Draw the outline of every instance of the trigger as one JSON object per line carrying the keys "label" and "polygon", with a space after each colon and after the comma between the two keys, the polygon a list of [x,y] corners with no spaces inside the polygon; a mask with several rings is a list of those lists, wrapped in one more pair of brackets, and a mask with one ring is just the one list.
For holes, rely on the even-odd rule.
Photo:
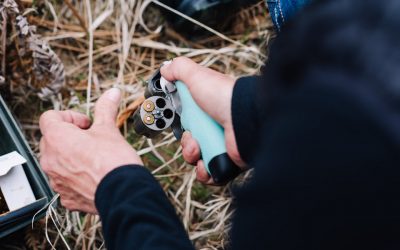
{"label": "trigger", "polygon": [[182,126],[180,121],[180,117],[177,113],[171,125],[172,130],[174,135],[177,139],[177,140],[181,140],[184,131],[185,131]]}

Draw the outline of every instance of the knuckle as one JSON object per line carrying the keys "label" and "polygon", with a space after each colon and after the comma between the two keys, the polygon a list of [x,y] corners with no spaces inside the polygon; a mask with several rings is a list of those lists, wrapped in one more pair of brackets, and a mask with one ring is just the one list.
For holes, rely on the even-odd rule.
{"label": "knuckle", "polygon": [[68,209],[71,209],[73,205],[71,201],[72,200],[67,199],[61,195],[60,202],[62,206]]}
{"label": "knuckle", "polygon": [[39,149],[41,154],[44,152],[45,148],[45,140],[42,138],[41,137],[39,144]]}
{"label": "knuckle", "polygon": [[229,157],[234,161],[232,162],[238,163],[242,162],[241,156],[240,155],[238,151],[236,150],[232,150],[234,151],[228,151],[228,152]]}
{"label": "knuckle", "polygon": [[49,110],[45,112],[40,116],[39,121],[39,122],[41,125],[46,123],[49,119],[49,118],[54,116],[55,115],[57,111],[53,110]]}
{"label": "knuckle", "polygon": [[62,112],[64,115],[64,119],[69,122],[73,122],[74,118],[74,112],[70,110],[66,110],[62,111],[59,112]]}
{"label": "knuckle", "polygon": [[185,148],[187,144],[188,140],[192,139],[191,138],[191,136],[190,132],[186,131],[182,134],[181,143],[182,148]]}
{"label": "knuckle", "polygon": [[183,157],[186,162],[190,164],[192,164],[190,155],[188,155],[184,150],[183,152]]}
{"label": "knuckle", "polygon": [[40,160],[40,164],[43,171],[47,174],[49,172],[50,168],[47,163],[47,162],[44,157],[41,157]]}
{"label": "knuckle", "polygon": [[47,174],[51,171],[51,167],[48,161],[48,160],[47,156],[43,155],[42,154],[39,160],[40,165],[43,171]]}
{"label": "knuckle", "polygon": [[[116,106],[110,99],[106,98],[99,98],[99,99],[95,104],[95,112],[97,111],[98,113],[100,110],[101,114],[109,112],[111,110],[113,110],[114,106]],[[96,113],[95,114],[96,116]]]}
{"label": "knuckle", "polygon": [[188,58],[183,56],[178,56],[180,57],[177,57],[173,59],[173,63],[177,65],[177,66],[181,66],[184,65],[189,62],[193,62],[192,60]]}
{"label": "knuckle", "polygon": [[60,191],[58,185],[57,185],[52,182],[53,183],[50,183],[51,188],[57,193],[61,193],[58,191]]}
{"label": "knuckle", "polygon": [[55,132],[55,127],[53,126],[55,123],[53,118],[57,116],[57,112],[59,111],[49,110],[51,111],[46,111],[46,112],[42,114],[39,120],[39,125],[43,136],[46,135],[53,133],[53,134],[56,133],[58,134],[56,130]]}
{"label": "knuckle", "polygon": [[180,79],[186,76],[189,76],[190,74],[194,70],[192,70],[195,65],[197,65],[194,61],[186,57],[181,56],[174,59],[173,62],[174,67],[172,68],[173,72],[174,75],[179,79]]}
{"label": "knuckle", "polygon": [[67,208],[67,204],[68,205],[66,201],[64,201],[66,200],[62,198],[61,197],[60,202],[62,206]]}
{"label": "knuckle", "polygon": [[57,183],[58,182],[54,180],[54,182],[53,180],[50,184],[53,190],[57,192],[58,193],[62,193],[61,190],[62,192],[61,186]]}
{"label": "knuckle", "polygon": [[56,131],[50,130],[49,131],[44,138],[49,145],[50,145],[54,142],[55,142],[59,139],[60,135]]}
{"label": "knuckle", "polygon": [[186,162],[192,165],[196,165],[196,164],[199,159],[199,158],[194,155],[189,154],[184,152],[183,154],[183,158],[184,158]]}

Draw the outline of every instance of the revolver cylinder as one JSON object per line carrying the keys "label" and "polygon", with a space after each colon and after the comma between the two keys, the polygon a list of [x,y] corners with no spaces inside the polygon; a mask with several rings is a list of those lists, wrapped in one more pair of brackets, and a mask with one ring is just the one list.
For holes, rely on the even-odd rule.
{"label": "revolver cylinder", "polygon": [[171,126],[175,117],[174,109],[171,102],[166,98],[159,96],[151,96],[145,100],[138,110],[137,109],[133,116],[134,123],[133,123],[136,134],[143,135],[149,138],[152,138],[161,133],[162,131]]}

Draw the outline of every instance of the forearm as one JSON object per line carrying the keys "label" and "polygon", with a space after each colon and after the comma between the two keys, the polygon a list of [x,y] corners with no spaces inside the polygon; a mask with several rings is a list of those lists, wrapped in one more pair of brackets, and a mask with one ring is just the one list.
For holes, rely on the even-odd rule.
{"label": "forearm", "polygon": [[130,165],[118,168],[107,175],[101,182],[96,192],[96,206],[102,220],[105,240],[108,249],[194,249],[182,225],[173,208],[159,184],[154,178],[148,170],[141,166],[135,165]]}

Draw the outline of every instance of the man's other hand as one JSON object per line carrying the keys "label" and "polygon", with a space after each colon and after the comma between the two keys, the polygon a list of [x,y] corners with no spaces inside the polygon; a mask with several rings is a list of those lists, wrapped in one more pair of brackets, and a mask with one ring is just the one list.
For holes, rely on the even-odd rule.
{"label": "man's other hand", "polygon": [[128,144],[120,133],[115,124],[121,95],[119,89],[113,88],[104,93],[99,99],[96,104],[94,121],[92,125],[87,116],[73,111],[48,111],[43,114],[40,119],[40,128],[43,136],[40,142],[40,162],[43,170],[49,177],[51,186],[56,192],[60,194],[62,205],[71,210],[78,210],[91,213],[97,213],[94,203],[94,198],[97,187],[104,176],[112,170],[120,166],[128,164],[143,164],[140,158],[132,147]]}

